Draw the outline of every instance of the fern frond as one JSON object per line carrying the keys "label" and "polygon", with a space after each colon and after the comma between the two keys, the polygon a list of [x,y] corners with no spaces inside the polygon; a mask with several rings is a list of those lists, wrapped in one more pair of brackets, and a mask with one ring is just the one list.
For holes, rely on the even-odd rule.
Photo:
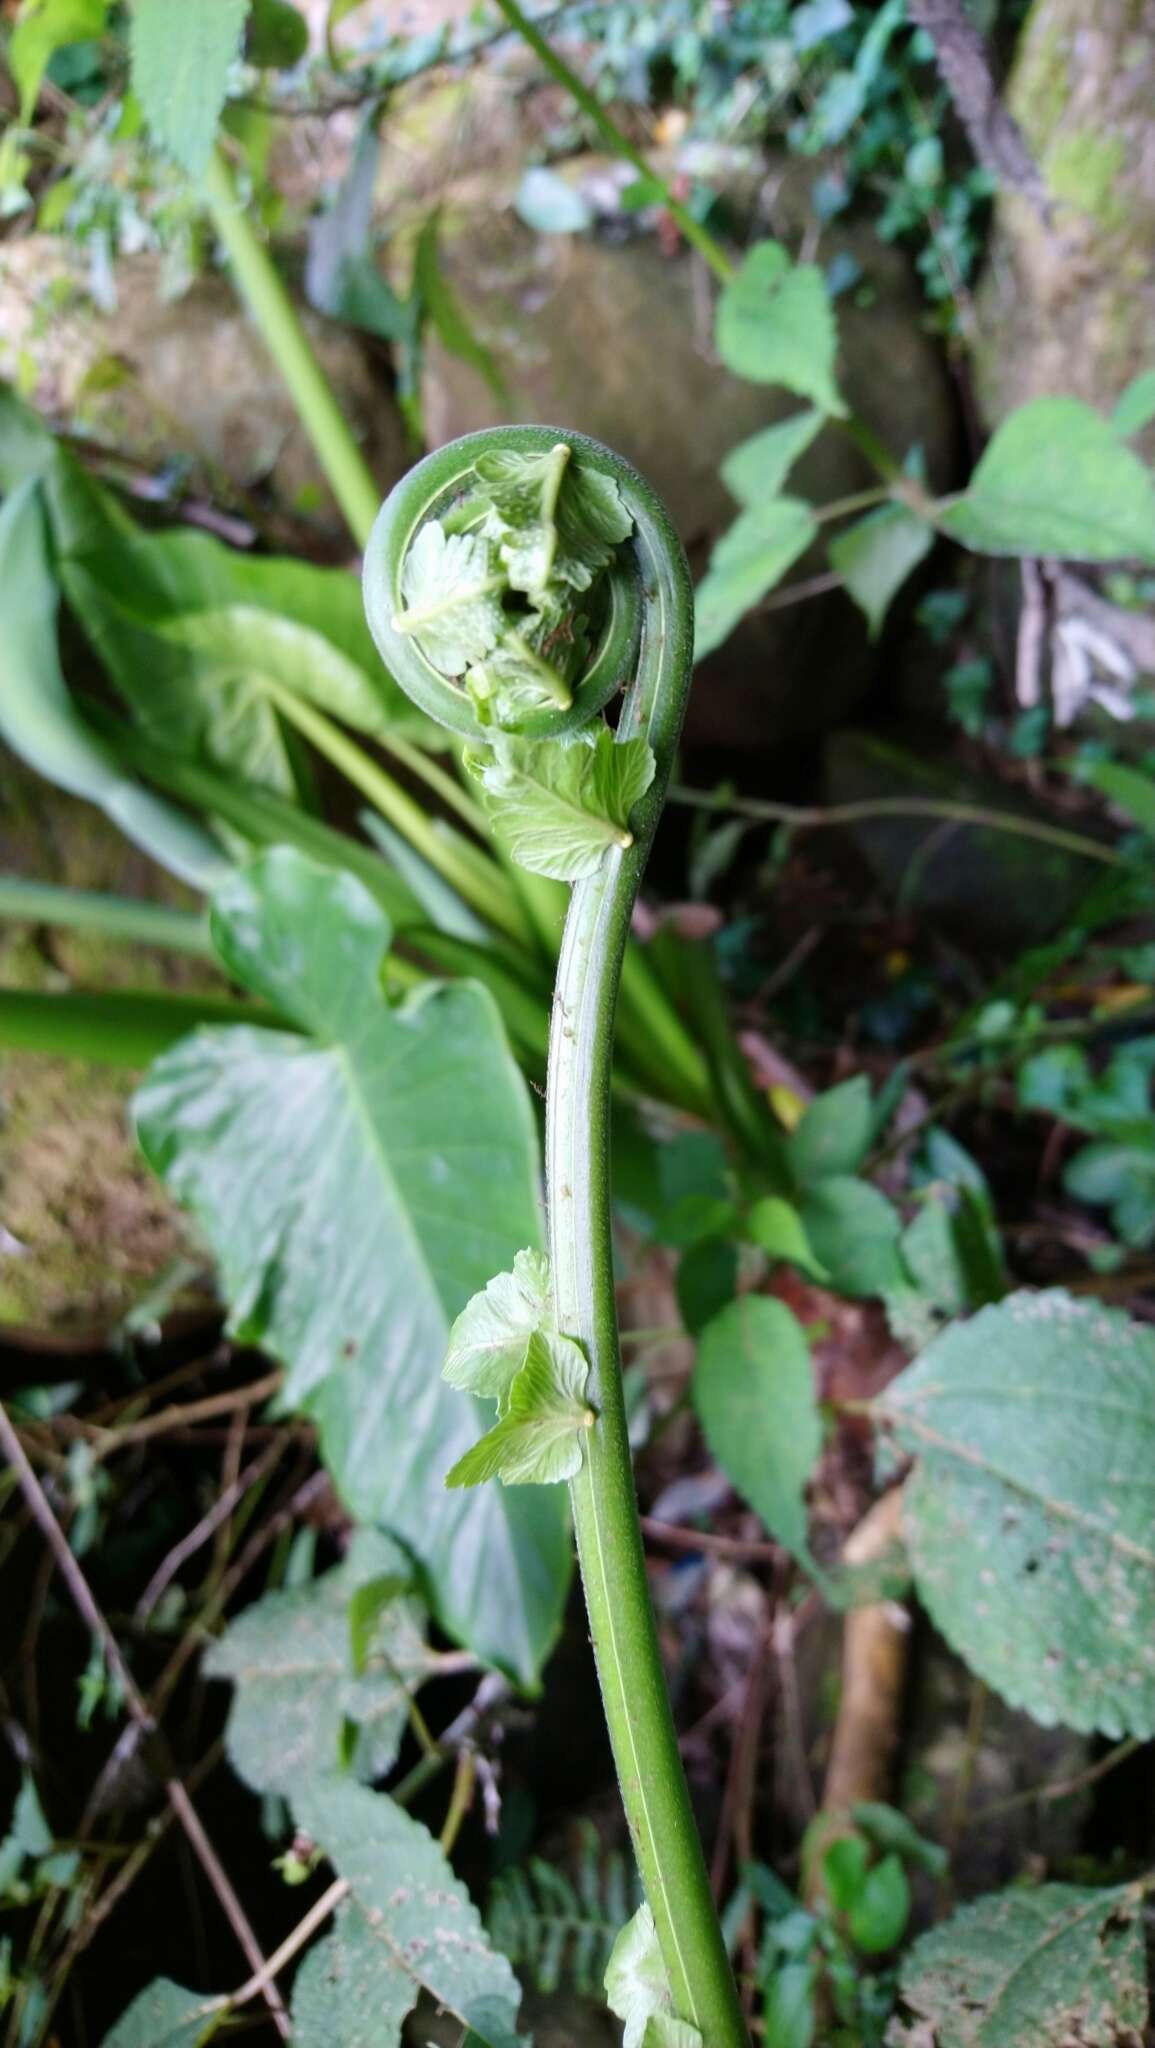
{"label": "fern frond", "polygon": [[572,1876],[540,1857],[532,1857],[523,1865],[501,1875],[492,1886],[486,1924],[492,1942],[536,1989],[544,1993],[555,1991],[563,1982],[585,1995],[602,2001],[605,1968],[617,1933],[641,1902],[641,1886],[631,1860],[616,1851],[604,1852],[595,1827],[588,1821],[580,1823]]}

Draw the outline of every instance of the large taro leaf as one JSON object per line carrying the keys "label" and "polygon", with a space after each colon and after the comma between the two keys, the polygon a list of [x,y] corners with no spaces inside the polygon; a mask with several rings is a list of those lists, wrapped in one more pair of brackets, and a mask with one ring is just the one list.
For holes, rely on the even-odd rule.
{"label": "large taro leaf", "polygon": [[293,1986],[292,2013],[296,2048],[389,2048],[400,2039],[402,2023],[423,1992],[489,2042],[514,2036],[520,1991],[509,1962],[491,1946],[477,1911],[429,1831],[387,1797],[345,1779],[329,1778],[307,1783],[292,1801],[294,1822],[319,1845],[351,1890],[337,1911],[332,1931],[307,1954]]}
{"label": "large taro leaf", "polygon": [[412,1567],[401,1549],[378,1530],[359,1529],[341,1563],[304,1586],[274,1590],[243,1610],[207,1652],[201,1667],[207,1676],[233,1680],[235,1690],[226,1736],[229,1759],[246,1782],[260,1792],[292,1793],[304,1777],[335,1770],[346,1761],[357,1776],[369,1780],[385,1775],[395,1761],[408,1720],[410,1697],[438,1665],[425,1639],[423,1606],[412,1594]]}
{"label": "large taro leaf", "polygon": [[450,1325],[473,1294],[540,1236],[535,1132],[529,1102],[488,992],[473,984],[428,985],[394,1009],[381,994],[381,965],[391,936],[385,915],[360,882],[279,847],[228,880],[213,905],[213,939],[231,976],[295,1019],[301,1034],[246,1027],[200,1030],[156,1063],[137,1098],[138,1128],[147,1157],[201,1224],[217,1258],[236,1334],[284,1360],[287,1402],[317,1419],[325,1458],[352,1512],[400,1536],[425,1567],[431,1604],[449,1632],[531,1684],[558,1625],[569,1567],[564,1495],[552,1487],[446,1492],[443,1475],[478,1436],[479,1408],[439,1378]]}
{"label": "large taro leaf", "polygon": [[895,2030],[893,2039],[916,2048],[1077,2048],[1138,2048],[1148,2012],[1141,1899],[1138,1886],[1097,1889],[1049,1883],[1034,1889],[1023,1887],[983,1897],[919,1939],[901,1964],[900,2000],[913,2017],[909,2030]]}
{"label": "large taro leaf", "polygon": [[379,738],[393,731],[424,742],[430,727],[382,668],[365,623],[358,579],[346,572],[274,557],[247,557],[208,534],[188,531],[147,534],[62,450],[55,451],[44,478],[57,565],[64,592],[112,679],[147,732],[163,745],[287,794],[295,788],[294,751],[275,692],[306,700],[357,729]]}
{"label": "large taro leaf", "polygon": [[1042,1724],[1148,1739],[1155,1730],[1155,1333],[1122,1315],[1056,1291],[1015,1295],[942,1333],[888,1389],[876,1408],[902,1451],[917,1460],[904,1488],[904,1525],[918,1591],[937,1626],[982,1679]]}

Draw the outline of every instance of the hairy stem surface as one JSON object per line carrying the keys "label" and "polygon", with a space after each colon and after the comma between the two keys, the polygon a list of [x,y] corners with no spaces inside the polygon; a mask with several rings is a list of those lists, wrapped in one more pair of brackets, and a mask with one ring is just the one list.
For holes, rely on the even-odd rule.
{"label": "hairy stem surface", "polygon": [[632,908],[664,796],[688,690],[692,640],[692,607],[685,558],[660,506],[639,480],[626,493],[634,516],[644,612],[637,676],[626,697],[618,734],[647,738],[658,761],[655,782],[635,814],[635,844],[610,850],[598,872],[574,888],[559,961],[551,1032],[547,1097],[546,1170],[551,1257],[559,1328],[581,1339],[591,1362],[591,1397],[599,1412],[571,1497],[592,1639],[618,1775],[636,1854],[678,2011],[700,2029],[708,2048],[741,2048],[747,2037],[720,1931],[677,1745],[650,1599],[635,1493],[622,1382],[611,1245],[609,1115],[615,1009]]}

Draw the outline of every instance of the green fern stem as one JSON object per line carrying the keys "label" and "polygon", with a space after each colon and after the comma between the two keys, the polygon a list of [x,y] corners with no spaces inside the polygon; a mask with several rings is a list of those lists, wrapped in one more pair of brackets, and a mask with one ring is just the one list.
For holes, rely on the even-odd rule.
{"label": "green fern stem", "polygon": [[[574,707],[534,714],[539,733],[572,731],[595,716],[628,677],[617,727],[619,739],[643,737],[654,752],[657,773],[631,817],[632,844],[609,849],[596,873],[573,888],[558,961],[548,1061],[545,1164],[553,1288],[558,1328],[581,1341],[591,1366],[589,1395],[598,1415],[570,1495],[591,1634],[618,1777],[639,1868],[679,2015],[699,2029],[707,2048],[746,2048],[747,2036],[712,1897],[677,1744],[651,1603],[634,1486],[622,1381],[611,1242],[610,1117],[615,1015],[635,897],[662,809],[690,684],[693,636],[692,592],[683,551],[659,498],[627,463],[597,442],[566,433],[575,456],[613,477],[635,524],[629,554],[610,574],[608,617],[594,659],[574,690]],[[370,624],[397,680],[432,717],[468,735],[474,716],[465,693],[390,630],[405,551],[425,518],[441,516],[465,485],[477,456],[491,448],[548,453],[558,436],[550,429],[519,426],[471,436],[427,458],[391,495],[366,553],[366,601]]]}

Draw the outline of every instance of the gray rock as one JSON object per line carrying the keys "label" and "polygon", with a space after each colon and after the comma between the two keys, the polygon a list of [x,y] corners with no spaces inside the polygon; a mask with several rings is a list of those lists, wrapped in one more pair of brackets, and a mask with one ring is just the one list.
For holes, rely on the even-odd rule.
{"label": "gray rock", "polygon": [[[307,437],[259,336],[225,277],[206,272],[179,299],[161,297],[159,261],[148,254],[121,261],[116,271],[117,309],[101,314],[84,291],[77,257],[59,237],[38,234],[11,241],[0,250],[0,375],[17,381],[30,367],[36,380],[30,395],[39,408],[62,425],[77,425],[132,457],[160,465],[180,456],[190,461],[192,488],[228,504],[257,484],[267,489],[277,512],[304,515],[327,536],[339,540],[345,529]],[[384,493],[409,464],[404,431],[387,382],[374,371],[368,351],[356,336],[306,310],[303,324]]]}

